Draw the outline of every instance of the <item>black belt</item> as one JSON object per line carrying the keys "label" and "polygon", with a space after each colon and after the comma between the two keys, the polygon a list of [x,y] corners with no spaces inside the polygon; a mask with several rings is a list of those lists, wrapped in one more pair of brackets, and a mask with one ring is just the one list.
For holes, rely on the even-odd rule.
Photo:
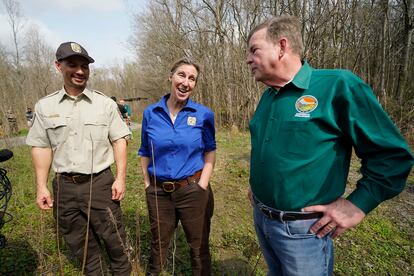
{"label": "black belt", "polygon": [[324,215],[320,212],[306,213],[296,213],[271,210],[265,207],[259,207],[263,214],[270,219],[281,221],[281,222],[286,221],[307,220],[311,219],[320,218]]}
{"label": "black belt", "polygon": [[62,172],[64,173],[60,173],[56,174],[59,175],[68,180],[69,180],[74,183],[83,183],[89,181],[90,181],[91,177],[95,177],[101,174],[107,170],[110,168],[108,168],[101,171],[101,172],[90,174],[72,173]]}
{"label": "black belt", "polygon": [[303,213],[297,212],[288,212],[280,211],[264,206],[264,204],[259,201],[253,196],[255,202],[257,206],[266,217],[273,220],[277,220],[281,222],[286,221],[307,220],[311,219],[320,218],[324,215],[323,214],[322,212]]}

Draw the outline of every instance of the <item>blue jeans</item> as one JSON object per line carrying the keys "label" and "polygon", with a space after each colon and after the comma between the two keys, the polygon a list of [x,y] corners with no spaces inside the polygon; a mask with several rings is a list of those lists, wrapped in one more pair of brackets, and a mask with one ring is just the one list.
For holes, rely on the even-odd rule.
{"label": "blue jeans", "polygon": [[288,221],[282,221],[270,219],[264,215],[257,205],[262,203],[254,204],[253,212],[255,228],[264,257],[269,269],[268,275],[274,276],[279,275],[311,276],[332,275],[333,269],[333,244],[329,235],[319,239],[316,235],[309,232],[310,227],[319,219]]}

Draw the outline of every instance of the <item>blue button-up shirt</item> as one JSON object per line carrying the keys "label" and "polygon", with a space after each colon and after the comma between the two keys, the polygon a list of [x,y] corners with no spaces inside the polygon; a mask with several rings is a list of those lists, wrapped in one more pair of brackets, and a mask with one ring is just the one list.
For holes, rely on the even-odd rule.
{"label": "blue button-up shirt", "polygon": [[[151,176],[156,174],[157,180],[176,180],[183,179],[193,174],[204,167],[204,153],[215,150],[216,148],[214,121],[214,113],[208,108],[189,99],[186,104],[178,114],[174,124],[171,120],[167,106],[168,94],[158,102],[147,107],[144,111],[142,125],[141,142],[141,146],[137,154],[144,157],[150,157],[150,163],[148,167],[148,171]],[[155,169],[152,158],[153,154],[155,162]]]}

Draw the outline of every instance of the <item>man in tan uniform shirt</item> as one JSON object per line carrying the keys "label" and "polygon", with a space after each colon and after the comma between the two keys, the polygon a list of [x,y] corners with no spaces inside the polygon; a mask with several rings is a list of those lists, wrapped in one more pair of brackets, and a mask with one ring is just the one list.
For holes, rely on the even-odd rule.
{"label": "man in tan uniform shirt", "polygon": [[[101,275],[100,238],[104,241],[111,263],[111,268],[114,275],[130,275],[131,267],[126,252],[125,231],[121,221],[120,201],[124,196],[126,187],[125,183],[127,155],[127,141],[130,131],[120,116],[116,103],[98,91],[86,89],[89,72],[89,63],[95,62],[83,47],[73,42],[61,43],[57,50],[55,66],[61,72],[64,82],[62,89],[39,100],[35,107],[35,119],[25,142],[32,147],[32,158],[36,174],[37,192],[37,203],[40,209],[46,210],[52,207],[59,226],[59,232],[64,238],[74,255],[78,257],[87,275]],[[47,187],[48,175],[51,166],[56,175],[53,181],[53,200]],[[116,177],[114,178],[109,166],[115,161],[116,165]],[[89,237],[86,251],[84,247],[86,237]]]}

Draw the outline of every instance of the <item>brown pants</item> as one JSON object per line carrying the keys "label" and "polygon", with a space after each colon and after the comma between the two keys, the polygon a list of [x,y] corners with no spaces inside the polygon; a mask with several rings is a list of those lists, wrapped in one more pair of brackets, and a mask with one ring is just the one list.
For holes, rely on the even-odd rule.
{"label": "brown pants", "polygon": [[[111,264],[110,263],[113,275],[130,275],[131,267],[126,253],[126,245],[125,247],[126,236],[124,228],[121,222],[122,215],[119,201],[111,201],[111,187],[114,181],[114,178],[109,168],[93,178],[92,189],[92,197],[90,213],[90,221],[86,263],[85,268],[86,275],[101,275],[105,274],[101,270],[101,264],[100,239],[103,239]],[[59,234],[63,236],[68,246],[72,252],[82,263],[84,254],[84,245],[86,235],[90,180],[82,183],[74,183],[66,177],[60,175],[59,182],[56,176],[53,181],[54,205],[54,217],[58,216]],[[111,219],[108,207],[111,211],[115,219]]]}
{"label": "brown pants", "polygon": [[[167,254],[170,241],[178,222],[181,221],[186,237],[188,243],[190,247],[190,251],[193,275],[211,275],[211,259],[209,249],[209,238],[211,218],[213,214],[214,204],[213,194],[209,184],[208,190],[203,190],[197,183],[193,183],[179,189],[171,193],[167,193],[157,186],[151,185],[146,189],[146,193],[152,237],[151,242],[151,257],[148,271],[153,275],[158,275],[161,269],[160,244],[161,248],[162,263],[165,264]],[[158,206],[158,215],[157,214],[155,190],[157,190]],[[161,241],[158,239],[160,234]],[[158,223],[157,217],[160,219]],[[160,229],[158,229],[159,223]]]}

